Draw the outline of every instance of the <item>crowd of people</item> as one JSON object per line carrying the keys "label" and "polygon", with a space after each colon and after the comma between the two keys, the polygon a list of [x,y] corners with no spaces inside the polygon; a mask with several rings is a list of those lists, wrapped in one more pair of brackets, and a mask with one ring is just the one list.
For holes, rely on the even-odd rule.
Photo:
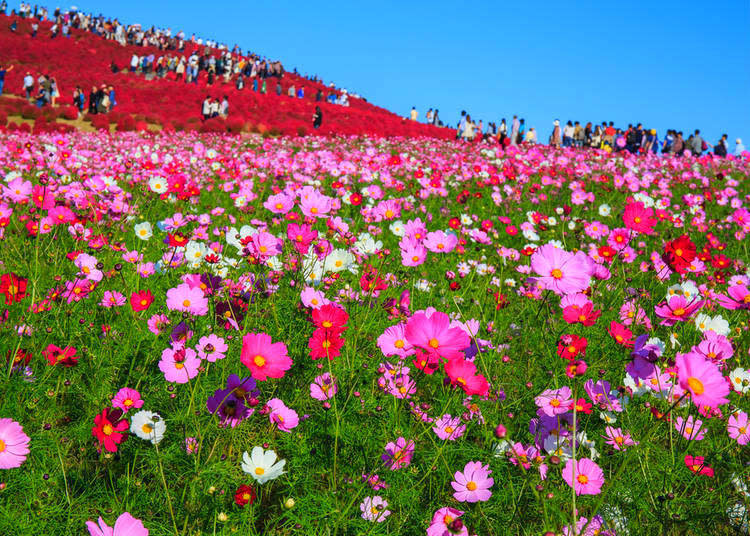
{"label": "crowd of people", "polygon": [[[740,138],[736,138],[734,150],[730,151],[728,135],[724,133],[716,144],[709,143],[702,136],[698,128],[686,138],[683,132],[675,129],[669,129],[663,139],[659,138],[656,129],[645,129],[641,123],[635,125],[629,124],[627,129],[616,128],[613,121],[594,124],[588,121],[585,125],[578,121],[568,121],[563,126],[559,120],[554,120],[552,131],[547,141],[549,145],[556,147],[581,147],[603,149],[613,152],[668,154],[679,156],[687,154],[698,155],[710,152],[718,156],[726,156],[731,153],[738,155],[745,151],[745,147]],[[456,139],[472,142],[481,141],[495,142],[505,145],[533,144],[539,142],[536,130],[532,127],[526,130],[525,119],[514,115],[509,125],[503,117],[498,126],[494,121],[484,125],[482,120],[474,121],[466,111],[462,111],[456,127]],[[443,126],[442,122],[438,117],[438,110],[430,108],[424,118],[426,123]],[[416,122],[419,117],[416,107],[412,107],[408,118]]]}

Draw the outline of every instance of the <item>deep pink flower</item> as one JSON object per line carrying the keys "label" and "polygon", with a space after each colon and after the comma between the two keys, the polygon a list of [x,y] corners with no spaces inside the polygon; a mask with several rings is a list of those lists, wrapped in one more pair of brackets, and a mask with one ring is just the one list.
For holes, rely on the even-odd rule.
{"label": "deep pink flower", "polygon": [[264,333],[246,333],[243,338],[243,343],[240,360],[244,365],[250,369],[252,377],[262,382],[268,378],[282,378],[292,365],[292,361],[287,354],[287,346],[282,342],[272,343],[271,337]]}
{"label": "deep pink flower", "polygon": [[434,514],[431,523],[427,530],[427,536],[468,536],[468,528],[462,524],[458,529],[456,521],[465,512],[449,507],[444,507],[437,510]]}
{"label": "deep pink flower", "polygon": [[224,339],[215,334],[209,334],[211,335],[201,337],[196,348],[198,355],[201,359],[205,359],[210,362],[214,362],[225,357],[228,346],[225,342]]}
{"label": "deep pink flower", "polygon": [[562,472],[563,479],[575,490],[576,495],[596,495],[600,493],[604,480],[603,472],[599,466],[590,459],[583,458],[578,460],[570,459],[567,462]]}
{"label": "deep pink flower", "polygon": [[162,357],[159,363],[159,368],[164,374],[166,381],[180,383],[186,383],[192,378],[198,375],[198,370],[201,364],[200,360],[193,349],[189,348],[176,349],[174,348],[165,348],[162,353]]}
{"label": "deep pink flower", "polygon": [[137,390],[125,387],[119,390],[111,401],[113,407],[121,409],[125,412],[129,411],[131,409],[137,409],[143,406],[144,402],[141,398],[139,393]]}
{"label": "deep pink flower", "polygon": [[203,292],[200,288],[191,288],[187,283],[182,283],[176,287],[168,290],[166,294],[166,304],[169,309],[178,311],[187,312],[194,315],[201,316],[206,315],[208,311],[208,301]]}
{"label": "deep pink flower", "polygon": [[310,385],[310,396],[316,400],[323,401],[330,399],[336,394],[338,388],[332,376],[328,372],[316,377]]}
{"label": "deep pink flower", "polygon": [[465,349],[470,345],[470,338],[461,328],[457,327],[450,328],[451,320],[448,315],[442,312],[436,311],[429,318],[425,312],[419,312],[413,315],[407,323],[405,330],[406,339],[411,345],[421,348],[427,352],[436,354],[445,359],[449,360],[463,358]]}
{"label": "deep pink flower", "polygon": [[742,411],[738,411],[730,416],[728,420],[728,428],[727,428],[729,437],[736,440],[738,444],[742,446],[747,445],[750,441],[750,427],[748,423],[748,414]]}
{"label": "deep pink flower", "polygon": [[648,235],[652,234],[658,221],[653,216],[654,212],[652,208],[646,208],[643,202],[639,201],[637,202],[629,203],[626,207],[623,214],[623,220],[627,228]]}

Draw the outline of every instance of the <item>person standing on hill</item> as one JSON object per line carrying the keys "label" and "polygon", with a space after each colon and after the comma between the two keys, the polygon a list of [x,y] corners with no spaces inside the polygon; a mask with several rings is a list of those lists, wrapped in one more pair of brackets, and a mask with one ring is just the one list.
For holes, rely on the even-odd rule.
{"label": "person standing on hill", "polygon": [[550,145],[556,148],[560,148],[562,141],[562,135],[559,120],[556,119],[553,124],[553,129],[552,133],[550,137]]}
{"label": "person standing on hill", "polygon": [[6,73],[12,71],[14,67],[15,66],[11,66],[7,69],[0,65],[0,95],[2,95],[4,86]]}
{"label": "person standing on hill", "polygon": [[721,138],[714,147],[714,155],[721,157],[726,157],[728,153],[728,134],[723,134]]}
{"label": "person standing on hill", "polygon": [[432,108],[429,108],[429,109],[426,114],[426,122],[427,124],[431,124],[432,122],[433,113]]}
{"label": "person standing on hill", "polygon": [[322,122],[322,112],[319,106],[315,106],[315,111],[313,115],[313,125],[314,129],[318,129],[321,126]]}
{"label": "person standing on hill", "polygon": [[413,106],[410,113],[410,119],[413,121],[417,121],[418,117],[418,113],[415,107]]}
{"label": "person standing on hill", "polygon": [[204,121],[208,119],[210,117],[211,109],[211,100],[209,96],[208,97],[207,95],[202,104],[201,111],[202,116]]}
{"label": "person standing on hill", "polygon": [[736,139],[736,144],[734,152],[735,157],[736,156],[741,156],[745,151],[745,147],[742,142],[743,141],[739,138]]}
{"label": "person standing on hill", "polygon": [[700,130],[696,129],[692,138],[691,143],[689,147],[693,155],[697,156],[701,155],[704,149],[704,142],[700,134]]}
{"label": "person standing on hill", "polygon": [[520,127],[520,122],[516,114],[513,117],[511,128],[510,143],[513,147],[517,145],[517,139]]}
{"label": "person standing on hill", "polygon": [[433,113],[433,115],[432,124],[436,126],[442,126],[442,123],[439,118],[439,110],[435,109]]}

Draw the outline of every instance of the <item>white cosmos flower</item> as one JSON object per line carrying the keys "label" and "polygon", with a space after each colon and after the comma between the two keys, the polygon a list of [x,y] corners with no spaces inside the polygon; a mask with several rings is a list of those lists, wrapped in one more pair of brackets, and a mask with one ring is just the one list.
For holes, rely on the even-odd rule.
{"label": "white cosmos flower", "polygon": [[695,325],[703,334],[707,331],[712,331],[718,335],[726,336],[730,333],[729,322],[719,315],[712,317],[702,313],[695,317]]}
{"label": "white cosmos flower", "polygon": [[158,444],[163,438],[166,428],[166,424],[159,414],[145,410],[141,410],[133,415],[131,419],[130,431],[141,439],[150,441],[154,444]]}
{"label": "white cosmos flower", "polygon": [[207,247],[203,242],[199,242],[191,240],[186,244],[184,253],[186,261],[195,267],[201,263],[207,251]]}
{"label": "white cosmos flower", "polygon": [[405,231],[404,230],[404,225],[402,221],[398,220],[390,224],[389,228],[390,230],[395,236],[399,237],[403,237]]}
{"label": "white cosmos flower", "polygon": [[351,268],[355,262],[355,258],[353,254],[346,250],[340,249],[334,249],[325,259],[324,267],[326,272],[340,272]]}
{"label": "white cosmos flower", "polygon": [[252,449],[251,454],[244,452],[241,465],[242,470],[253,477],[260,485],[274,479],[285,473],[283,470],[287,460],[279,460],[277,463],[277,454],[270,449],[266,451],[260,446],[257,446]]}
{"label": "white cosmos flower", "polygon": [[150,239],[153,235],[152,225],[149,222],[145,221],[134,226],[134,230],[137,238],[145,241]]}
{"label": "white cosmos flower", "polygon": [[599,206],[598,212],[600,216],[605,217],[609,216],[611,213],[611,207],[607,204],[603,204]]}
{"label": "white cosmos flower", "polygon": [[382,249],[383,245],[382,241],[377,241],[368,233],[362,233],[358,238],[357,242],[355,242],[354,246],[361,254],[366,255],[371,255]]}
{"label": "white cosmos flower", "polygon": [[161,177],[152,177],[149,181],[149,187],[151,191],[160,194],[167,192],[168,186],[167,181]]}
{"label": "white cosmos flower", "polygon": [[738,367],[733,369],[729,375],[730,380],[734,389],[738,392],[743,394],[749,392],[750,392],[750,372],[742,368]]}

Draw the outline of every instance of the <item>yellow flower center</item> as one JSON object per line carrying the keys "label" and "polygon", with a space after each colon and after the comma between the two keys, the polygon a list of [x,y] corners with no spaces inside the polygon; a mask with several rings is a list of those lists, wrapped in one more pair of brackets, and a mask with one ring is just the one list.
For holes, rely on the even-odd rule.
{"label": "yellow flower center", "polygon": [[107,436],[111,435],[114,431],[113,427],[109,424],[105,424],[102,429],[103,434]]}
{"label": "yellow flower center", "polygon": [[577,476],[577,481],[582,484],[587,484],[589,480],[588,476],[582,474]]}
{"label": "yellow flower center", "polygon": [[255,470],[255,474],[261,476],[259,475],[263,475],[265,473],[265,469],[261,467],[256,467]]}
{"label": "yellow flower center", "polygon": [[678,308],[674,310],[673,313],[676,316],[681,316],[685,314],[685,312],[686,312],[684,308]]}
{"label": "yellow flower center", "polygon": [[688,386],[693,393],[697,395],[702,395],[706,389],[703,384],[699,379],[694,377],[690,377],[687,381]]}
{"label": "yellow flower center", "polygon": [[437,349],[439,346],[439,341],[435,338],[431,338],[429,342],[429,346],[434,349]]}
{"label": "yellow flower center", "polygon": [[563,272],[559,269],[555,268],[557,269],[553,269],[550,273],[551,276],[556,279],[561,279],[563,276]]}
{"label": "yellow flower center", "polygon": [[634,219],[635,224],[636,223],[640,223],[641,222],[641,218],[638,216],[637,215]]}
{"label": "yellow flower center", "polygon": [[310,211],[311,213],[316,214],[318,213],[318,208],[316,207],[312,207]]}
{"label": "yellow flower center", "polygon": [[6,449],[6,445],[4,441],[0,439],[0,453],[4,452]]}
{"label": "yellow flower center", "polygon": [[451,434],[454,432],[454,428],[450,426],[449,426],[445,428],[445,432],[450,435]]}
{"label": "yellow flower center", "polygon": [[154,429],[153,425],[149,423],[144,423],[141,428],[143,432],[143,433],[148,434],[152,433],[153,429]]}
{"label": "yellow flower center", "polygon": [[133,405],[134,403],[132,399],[128,398],[123,401],[123,405],[127,407],[129,407]]}
{"label": "yellow flower center", "polygon": [[405,344],[403,340],[399,339],[400,340],[395,341],[394,346],[399,349],[404,348]]}
{"label": "yellow flower center", "polygon": [[553,399],[550,401],[550,405],[554,407],[556,407],[560,406],[560,401],[557,399]]}
{"label": "yellow flower center", "polygon": [[262,367],[265,365],[266,361],[264,357],[260,355],[256,355],[253,359],[253,363],[258,367]]}
{"label": "yellow flower center", "polygon": [[182,303],[183,307],[189,307],[191,302],[187,299],[184,299]]}
{"label": "yellow flower center", "polygon": [[470,491],[473,491],[477,489],[477,485],[474,481],[470,481],[466,484],[466,488]]}
{"label": "yellow flower center", "polygon": [[175,368],[179,370],[183,369],[185,365],[183,363],[179,362],[177,363],[175,363]]}

